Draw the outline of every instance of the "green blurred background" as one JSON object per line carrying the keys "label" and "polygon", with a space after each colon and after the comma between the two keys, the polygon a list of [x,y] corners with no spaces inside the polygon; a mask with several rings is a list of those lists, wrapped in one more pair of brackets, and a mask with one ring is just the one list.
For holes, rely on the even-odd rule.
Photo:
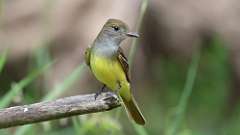
{"label": "green blurred background", "polygon": [[142,37],[135,41],[129,39],[123,43],[124,53],[129,55],[133,92],[147,120],[145,127],[139,126],[130,121],[122,107],[106,112],[73,117],[64,119],[4,129],[0,130],[0,135],[63,135],[67,134],[80,135],[123,135],[127,134],[146,135],[240,135],[240,106],[239,102],[240,96],[239,87],[240,76],[239,43],[240,29],[239,25],[240,19],[237,15],[239,2],[235,0],[223,0],[219,2],[215,0],[210,1],[205,0],[201,2],[184,0],[180,1],[154,0],[112,1],[113,0],[101,1],[75,0],[70,1],[64,0],[33,0],[0,0],[0,94],[1,98],[0,103],[1,108],[38,102],[79,94],[83,94],[96,92],[100,89],[101,85],[93,76],[88,68],[84,65],[83,57],[85,48],[91,44],[105,22],[108,18],[118,18],[127,23],[132,31],[138,31]]}

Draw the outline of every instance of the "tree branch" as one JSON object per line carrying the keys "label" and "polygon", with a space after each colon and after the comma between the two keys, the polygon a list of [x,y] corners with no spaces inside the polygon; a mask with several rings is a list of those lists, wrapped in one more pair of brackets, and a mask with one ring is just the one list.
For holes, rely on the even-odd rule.
{"label": "tree branch", "polygon": [[121,105],[119,100],[115,94],[109,92],[105,92],[98,96],[96,100],[95,99],[95,94],[91,94],[74,96],[64,98],[53,101],[43,102],[36,103],[28,105],[18,106],[2,109],[0,111],[0,128],[6,128],[15,126],[22,125],[39,122],[62,118],[71,116],[76,115],[81,115],[85,114],[92,113],[107,111],[120,106]]}

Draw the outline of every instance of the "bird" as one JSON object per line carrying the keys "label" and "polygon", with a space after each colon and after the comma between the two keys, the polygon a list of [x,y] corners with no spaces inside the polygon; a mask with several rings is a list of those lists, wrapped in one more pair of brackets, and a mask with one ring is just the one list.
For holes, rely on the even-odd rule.
{"label": "bird", "polygon": [[125,107],[128,115],[130,115],[135,122],[140,125],[144,125],[146,121],[142,113],[139,108],[135,99],[132,93],[130,80],[129,73],[129,65],[127,59],[124,54],[122,49],[120,46],[121,42],[128,37],[132,37],[137,38],[140,36],[138,34],[133,32],[129,32],[129,29],[126,23],[118,19],[108,19],[101,30],[91,46],[87,47],[85,53],[85,62],[89,67],[92,72],[98,81],[100,81],[103,85],[102,89],[96,93],[96,98],[106,87],[119,95],[122,100]]}

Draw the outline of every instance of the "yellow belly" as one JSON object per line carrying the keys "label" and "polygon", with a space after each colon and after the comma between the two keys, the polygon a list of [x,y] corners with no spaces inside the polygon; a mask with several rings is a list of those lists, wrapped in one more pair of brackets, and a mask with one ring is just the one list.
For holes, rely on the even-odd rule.
{"label": "yellow belly", "polygon": [[126,77],[125,73],[122,68],[122,67],[118,61],[117,60],[114,60],[99,56],[93,56],[92,55],[90,65],[91,63],[91,69],[93,73],[100,82],[101,82],[114,91],[115,89],[116,91],[119,87],[119,84],[117,83],[128,83],[126,79]]}

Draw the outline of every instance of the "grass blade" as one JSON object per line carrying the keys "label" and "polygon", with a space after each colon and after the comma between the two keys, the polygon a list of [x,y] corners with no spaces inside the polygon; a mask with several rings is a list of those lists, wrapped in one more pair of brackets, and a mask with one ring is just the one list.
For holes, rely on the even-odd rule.
{"label": "grass blade", "polygon": [[60,83],[53,88],[55,89],[51,90],[51,91],[47,96],[42,99],[45,101],[47,101],[52,100],[58,97],[63,93],[77,80],[79,80],[79,79],[83,73],[85,68],[84,69],[85,65],[86,64],[82,64],[74,70],[63,82],[64,83]]}
{"label": "grass blade", "polygon": [[[137,26],[137,30],[139,33],[143,20],[148,4],[148,0],[142,0],[140,11],[140,15],[138,19],[138,22],[136,28]],[[138,39],[136,38],[134,39],[133,40],[130,50],[128,58],[130,66],[130,70],[131,69],[134,57],[135,53],[136,54]]]}
{"label": "grass blade", "polygon": [[168,134],[171,135],[176,135],[177,131],[179,128],[181,121],[183,120],[185,111],[191,94],[193,89],[193,87],[197,72],[199,60],[200,58],[200,52],[197,52],[197,53],[193,55],[193,58],[187,74],[186,82],[184,87],[183,92],[180,98],[179,104],[177,106],[175,120],[174,120],[170,130],[169,130]]}
{"label": "grass blade", "polygon": [[138,125],[134,123],[133,124],[134,128],[138,135],[148,135],[148,134],[143,126]]}
{"label": "grass blade", "polygon": [[72,118],[73,125],[76,135],[81,135],[82,133],[82,131],[80,129],[81,125],[77,116],[73,117]]}
{"label": "grass blade", "polygon": [[[51,90],[51,92],[43,98],[43,101],[47,101],[52,100],[56,98],[66,91],[75,81],[79,80],[79,79],[83,73],[85,68],[84,69],[85,65],[86,64],[80,64],[80,66],[75,69],[63,82],[64,83],[61,83],[55,86],[53,90]],[[17,130],[15,135],[25,135],[27,131],[28,132],[31,129],[33,125],[26,125],[22,127]]]}
{"label": "grass blade", "polygon": [[17,83],[12,85],[11,89],[10,89],[6,95],[1,98],[0,107],[1,108],[3,108],[9,105],[13,98],[25,87],[31,83],[34,79],[45,71],[49,68],[51,64],[48,64],[39,69],[32,72],[24,78],[24,79]]}
{"label": "grass blade", "polygon": [[7,51],[4,51],[0,56],[0,75],[6,62],[7,56]]}

